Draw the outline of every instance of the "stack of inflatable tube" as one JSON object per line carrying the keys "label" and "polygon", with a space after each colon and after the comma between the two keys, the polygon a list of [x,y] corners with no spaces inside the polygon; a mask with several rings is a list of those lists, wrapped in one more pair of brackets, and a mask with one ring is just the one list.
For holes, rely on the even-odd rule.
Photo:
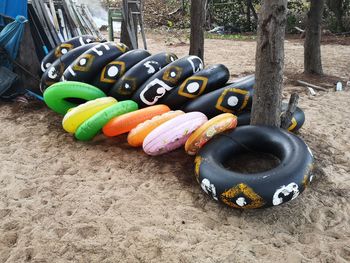
{"label": "stack of inflatable tube", "polygon": [[[205,114],[198,112],[185,113],[179,110],[173,112],[167,105],[156,105],[139,109],[137,103],[131,100],[126,100],[119,102],[114,98],[104,96],[100,93],[95,93],[98,89],[90,85],[77,82],[56,83],[45,91],[44,95],[49,107],[61,113],[66,113],[62,123],[64,129],[75,136],[79,140],[85,141],[90,140],[101,131],[108,137],[113,137],[129,132],[127,139],[129,144],[133,147],[142,147],[148,155],[154,156],[166,153],[176,149],[184,145],[187,153],[191,155],[198,154],[195,160],[195,175],[203,190],[215,200],[219,200],[231,207],[252,209],[278,205],[296,198],[307,186],[311,182],[312,178],[309,174],[313,161],[313,157],[310,150],[302,140],[295,136],[279,129],[254,126],[247,126],[236,129],[237,117],[230,113],[222,113],[209,120]],[[241,174],[225,169],[223,163],[238,154],[247,150],[272,154],[279,158],[281,162],[279,166],[267,172],[251,175]],[[82,94],[92,94],[91,98],[99,97],[91,100],[85,95],[76,98],[90,100],[80,105],[65,101],[63,95],[56,100],[50,97],[56,97],[63,88],[71,88],[70,92],[80,88]]]}
{"label": "stack of inflatable tube", "polygon": [[[127,142],[133,147],[142,147],[148,155],[159,155],[184,146],[188,154],[195,155],[202,149],[196,159],[196,175],[204,191],[211,194],[213,198],[233,207],[240,208],[259,208],[277,204],[289,188],[296,193],[296,183],[299,193],[303,189],[298,182],[293,184],[287,181],[292,178],[290,173],[284,177],[285,188],[278,193],[276,198],[270,200],[260,192],[256,193],[246,182],[244,176],[240,176],[241,184],[228,178],[225,186],[216,186],[225,181],[206,176],[207,167],[202,170],[202,160],[209,160],[203,152],[215,158],[208,163],[214,166],[213,174],[220,174],[223,170],[217,170],[226,156],[218,145],[212,146],[219,138],[230,138],[233,154],[240,151],[240,147],[247,149],[256,149],[249,142],[236,140],[231,131],[238,126],[249,125],[253,91],[255,80],[254,76],[248,76],[227,85],[230,73],[225,66],[220,64],[203,69],[203,62],[197,56],[189,56],[178,59],[174,54],[168,53],[151,54],[144,50],[129,51],[124,44],[104,43],[91,43],[63,52],[59,58],[52,62],[52,57],[47,59],[51,64],[42,76],[42,86],[45,101],[50,108],[65,116],[62,123],[65,130],[75,135],[78,140],[86,141],[93,139],[100,131],[108,138],[128,133]],[[306,171],[304,165],[313,162],[303,149],[308,146],[299,142],[294,135],[288,135],[291,142],[285,149],[279,145],[274,145],[271,140],[266,139],[266,143],[272,143],[273,153],[282,160],[286,156],[279,153],[295,151],[307,161],[303,164],[292,158],[287,161],[300,165],[300,169]],[[289,131],[297,131],[303,125],[305,118],[303,111],[298,108],[289,127]],[[285,132],[278,129],[273,131],[261,127],[261,131],[279,134],[276,138],[283,138]],[[259,140],[260,132],[251,132],[252,139]],[[260,127],[250,127],[248,130],[260,130]],[[228,186],[231,181],[236,183],[235,186]],[[228,192],[223,189],[233,190]]]}

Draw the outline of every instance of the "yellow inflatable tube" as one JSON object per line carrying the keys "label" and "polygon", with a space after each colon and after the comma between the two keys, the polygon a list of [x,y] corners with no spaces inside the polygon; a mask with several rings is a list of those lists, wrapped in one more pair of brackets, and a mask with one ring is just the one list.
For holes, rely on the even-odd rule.
{"label": "yellow inflatable tube", "polygon": [[76,107],[72,109],[68,112],[67,113],[63,119],[62,124],[63,128],[68,132],[74,134],[81,124],[94,115],[104,109],[118,102],[117,101],[117,100],[112,97],[102,97],[104,98],[100,98],[90,101],[89,101]]}

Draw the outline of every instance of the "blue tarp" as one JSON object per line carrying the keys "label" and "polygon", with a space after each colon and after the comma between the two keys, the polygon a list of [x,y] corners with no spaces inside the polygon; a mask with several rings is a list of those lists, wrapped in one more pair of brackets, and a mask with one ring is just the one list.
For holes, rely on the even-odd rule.
{"label": "blue tarp", "polygon": [[[0,15],[4,15],[10,17],[14,18],[19,15],[24,16],[26,19],[27,17],[27,0],[0,0]],[[0,26],[3,26],[4,24],[2,17],[0,16]]]}
{"label": "blue tarp", "polygon": [[[17,16],[15,20],[3,28],[3,29],[0,33],[0,47],[4,48],[12,60],[15,60],[17,56],[18,51],[23,34],[24,30],[24,25],[27,21],[26,17],[21,16]],[[2,65],[9,67],[9,63]]]}

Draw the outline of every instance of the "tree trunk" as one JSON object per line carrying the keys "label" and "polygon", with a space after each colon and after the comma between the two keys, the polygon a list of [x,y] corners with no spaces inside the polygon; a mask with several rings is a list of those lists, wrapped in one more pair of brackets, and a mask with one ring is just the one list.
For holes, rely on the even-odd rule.
{"label": "tree trunk", "polygon": [[253,100],[251,123],[253,125],[257,125],[280,126],[281,101],[283,84],[284,52],[284,43],[287,8],[287,0],[264,0],[262,4],[261,11],[259,16],[257,48],[256,55],[256,82]]}
{"label": "tree trunk", "polygon": [[251,31],[251,11],[250,7],[252,0],[247,0],[246,3],[247,12],[246,10],[247,26],[247,30],[250,31]]}
{"label": "tree trunk", "polygon": [[311,74],[315,74],[322,75],[323,73],[321,57],[321,30],[322,16],[324,8],[324,0],[311,0],[311,4],[310,9],[307,15],[307,24],[305,32],[304,53],[304,73]]}
{"label": "tree trunk", "polygon": [[191,55],[195,55],[199,57],[203,60],[204,60],[204,32],[206,12],[206,6],[207,0],[192,0],[191,3],[191,24],[190,45],[190,49],[189,54]]}
{"label": "tree trunk", "polygon": [[346,5],[346,1],[342,0],[327,0],[327,2],[326,2],[328,7],[335,15],[337,23],[337,29],[335,29],[339,32],[343,32],[345,30],[344,27],[343,18],[344,14],[344,10],[346,10],[344,5]]}

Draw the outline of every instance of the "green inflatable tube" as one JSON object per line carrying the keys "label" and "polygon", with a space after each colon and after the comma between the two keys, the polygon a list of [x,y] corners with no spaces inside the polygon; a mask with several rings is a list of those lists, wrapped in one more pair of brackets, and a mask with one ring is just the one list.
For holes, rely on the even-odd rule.
{"label": "green inflatable tube", "polygon": [[88,101],[103,97],[107,97],[105,93],[99,89],[91,85],[84,83],[71,81],[62,82],[56,83],[46,89],[43,95],[45,102],[49,108],[58,113],[63,115],[67,113],[69,109],[78,106],[78,104],[65,100],[70,98],[79,99],[83,100]]}
{"label": "green inflatable tube", "polygon": [[138,110],[138,104],[131,100],[126,100],[114,104],[103,110],[99,112],[90,118],[80,125],[75,134],[75,137],[79,140],[84,141],[88,141],[94,138],[105,125],[113,118],[124,114],[130,112]]}

